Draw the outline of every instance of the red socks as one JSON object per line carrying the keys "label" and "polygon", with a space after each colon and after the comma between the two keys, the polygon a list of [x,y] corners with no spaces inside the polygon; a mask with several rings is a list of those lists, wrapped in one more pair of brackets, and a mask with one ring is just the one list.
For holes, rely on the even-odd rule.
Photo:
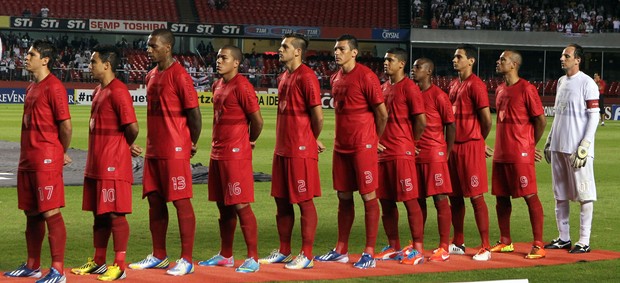
{"label": "red socks", "polygon": [[302,245],[302,250],[304,254],[307,258],[312,259],[313,257],[313,247],[315,236],[318,220],[316,208],[314,204],[312,199],[308,200],[309,201],[302,202],[298,204],[300,208],[301,216],[301,223]]}
{"label": "red socks", "polygon": [[375,248],[378,231],[380,212],[379,203],[376,197],[375,199],[369,200],[364,202],[365,214],[366,241],[366,246],[364,252],[371,255],[374,255],[374,248]]}
{"label": "red socks", "polygon": [[450,197],[451,212],[452,220],[452,224],[454,228],[454,233],[452,243],[458,246],[464,245],[464,226],[465,210],[464,201],[463,197]]}
{"label": "red socks", "polygon": [[109,239],[112,232],[112,223],[109,215],[103,215],[101,216],[95,216],[94,220],[93,231],[93,240],[95,249],[94,262],[98,265],[102,265],[106,263],[106,253]]}
{"label": "red socks", "polygon": [[249,259],[251,257],[258,261],[257,243],[258,239],[257,238],[257,222],[254,214],[252,210],[250,204],[236,211],[239,218],[240,226],[244,236],[245,241],[247,246],[248,253],[247,255]]}
{"label": "red socks", "polygon": [[[289,255],[291,252],[291,240],[294,223],[295,219],[293,206],[287,199],[281,198],[275,198],[277,209],[276,221],[280,244],[279,247],[279,252],[285,255]],[[302,229],[303,231],[303,224]]]}
{"label": "red socks", "polygon": [[484,199],[483,195],[478,196],[480,197],[475,198],[471,197],[471,202],[473,206],[474,211],[474,215],[479,232],[481,239],[483,249],[484,248],[490,248],[489,235],[489,223],[488,208]]}
{"label": "red socks", "polygon": [[192,258],[195,234],[196,224],[195,216],[192,204],[190,198],[183,199],[177,200],[173,202],[176,207],[180,233],[181,243],[181,257],[189,262],[192,262]]}
{"label": "red socks", "polygon": [[228,258],[233,255],[233,245],[237,220],[237,214],[233,206],[226,206],[218,203],[218,208],[220,213],[219,226],[220,230],[221,248],[220,253],[223,257]]}
{"label": "red socks", "polygon": [[165,200],[160,196],[155,193],[152,193],[147,196],[149,203],[149,223],[153,246],[153,256],[159,259],[163,259],[167,256],[166,247],[166,237],[169,218],[167,205]]}
{"label": "red socks", "polygon": [[125,260],[129,237],[130,232],[128,223],[125,215],[119,215],[111,219],[112,228],[111,229],[113,236],[115,256],[114,263],[119,266],[121,270],[125,270]]}
{"label": "red socks", "polygon": [[423,252],[424,226],[423,221],[423,217],[419,203],[417,199],[413,199],[404,202],[405,206],[407,210],[409,226],[412,237],[414,248],[419,252]]}
{"label": "red socks", "polygon": [[40,267],[40,262],[42,246],[46,230],[45,227],[45,220],[42,215],[37,215],[35,216],[27,216],[26,229],[25,233],[27,248],[28,259],[27,263],[27,267],[31,269],[36,269]]}
{"label": "red socks", "polygon": [[380,200],[382,213],[382,221],[383,225],[388,241],[389,245],[396,250],[400,250],[401,248],[399,238],[399,226],[398,228],[399,215],[397,206],[395,202],[390,200],[384,200]]}
{"label": "red socks", "polygon": [[500,233],[500,242],[504,244],[508,244],[512,243],[510,229],[510,222],[512,207],[510,197],[501,196],[497,196],[496,211],[497,214]]}
{"label": "red socks", "polygon": [[52,267],[53,267],[62,274],[64,274],[64,258],[66,243],[66,229],[64,221],[61,213],[60,212],[45,219],[47,224],[47,228],[49,232],[48,237],[52,258]]}
{"label": "red socks", "polygon": [[535,194],[529,198],[525,198],[528,207],[532,229],[534,240],[533,244],[542,247],[543,245],[542,237],[543,235],[543,223],[544,219],[543,208],[538,196]]}
{"label": "red socks", "polygon": [[338,214],[338,241],[336,246],[335,251],[341,254],[344,254],[348,252],[348,241],[351,230],[355,216],[354,202],[353,199],[339,199]]}
{"label": "red socks", "polygon": [[452,215],[450,210],[450,206],[447,198],[443,198],[445,199],[438,200],[434,202],[437,211],[437,215],[438,227],[440,239],[440,247],[447,251],[448,251],[449,243],[450,231],[452,219]]}

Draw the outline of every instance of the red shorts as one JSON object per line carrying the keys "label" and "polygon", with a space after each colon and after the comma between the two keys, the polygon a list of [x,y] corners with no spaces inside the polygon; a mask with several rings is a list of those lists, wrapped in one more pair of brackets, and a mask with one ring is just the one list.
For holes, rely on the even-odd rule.
{"label": "red shorts", "polygon": [[210,159],[208,179],[208,197],[210,201],[223,202],[226,206],[254,202],[254,181],[251,160],[216,160]]}
{"label": "red shorts", "polygon": [[452,193],[452,188],[448,166],[448,162],[433,162],[429,163],[417,163],[416,166],[418,175],[418,179],[420,191],[420,197],[426,197],[443,194],[447,195]]}
{"label": "red shorts", "polygon": [[36,211],[42,213],[53,209],[60,208],[65,206],[64,186],[62,171],[18,171],[17,184],[18,208],[25,211]]}
{"label": "red shorts", "polygon": [[192,198],[193,194],[191,166],[188,159],[154,159],[146,158],[144,162],[143,187],[143,198],[149,194],[154,192],[158,192],[162,196],[168,201],[174,201],[182,199]]}
{"label": "red shorts", "polygon": [[384,199],[401,202],[419,198],[419,191],[417,175],[415,167],[415,161],[408,159],[396,159],[379,163],[379,182],[379,186],[376,192],[379,199]]}
{"label": "red shorts", "polygon": [[310,158],[293,158],[274,155],[272,169],[272,173],[271,196],[278,198],[285,198],[289,199],[290,203],[300,203],[321,195],[321,187],[318,169],[318,160]]}
{"label": "red shorts", "polygon": [[332,171],[333,185],[336,191],[350,192],[359,190],[360,194],[364,195],[375,191],[378,187],[378,155],[376,149],[371,149],[349,154],[341,153],[334,151],[333,156],[333,167]]}
{"label": "red shorts", "polygon": [[112,212],[114,213],[127,214],[132,212],[132,186],[129,182],[118,180],[108,180],[96,179],[85,177],[84,180],[82,209],[86,211],[92,211],[99,215]]}
{"label": "red shorts", "polygon": [[484,140],[475,140],[459,144],[455,143],[450,154],[448,162],[453,192],[450,196],[456,196],[471,197],[480,195],[488,192],[488,187],[487,170],[485,154],[485,144]]}
{"label": "red shorts", "polygon": [[511,196],[514,198],[521,197],[537,193],[537,185],[535,169],[535,164],[526,164],[522,163],[518,164],[506,163],[497,163],[493,162],[492,181],[492,194],[498,196]]}

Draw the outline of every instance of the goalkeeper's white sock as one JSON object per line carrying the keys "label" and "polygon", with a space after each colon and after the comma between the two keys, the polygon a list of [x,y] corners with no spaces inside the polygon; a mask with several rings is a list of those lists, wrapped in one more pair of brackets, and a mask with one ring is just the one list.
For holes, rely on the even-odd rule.
{"label": "goalkeeper's white sock", "polygon": [[570,240],[570,228],[569,221],[570,209],[568,200],[556,200],[555,215],[556,213],[556,222],[559,234],[560,239],[564,241]]}
{"label": "goalkeeper's white sock", "polygon": [[580,237],[578,243],[586,245],[590,245],[590,238],[592,222],[593,214],[593,202],[589,201],[590,202],[585,202],[581,203],[580,220]]}

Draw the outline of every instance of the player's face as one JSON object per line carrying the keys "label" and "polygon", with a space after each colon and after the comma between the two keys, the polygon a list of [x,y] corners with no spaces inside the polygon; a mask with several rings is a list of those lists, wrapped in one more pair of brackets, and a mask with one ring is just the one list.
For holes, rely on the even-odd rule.
{"label": "player's face", "polygon": [[498,60],[496,62],[496,72],[500,74],[505,74],[510,72],[515,66],[514,62],[511,59],[511,53],[509,52],[503,52],[500,56]]}
{"label": "player's face", "polygon": [[390,53],[386,53],[384,57],[384,61],[383,65],[384,67],[384,71],[388,76],[392,76],[404,69],[404,63],[406,62],[401,61],[397,58],[395,54]]}
{"label": "player's face", "polygon": [[429,77],[430,73],[429,71],[428,73],[428,65],[422,63],[418,60],[416,60],[412,66],[411,70],[411,74],[412,78],[415,82],[419,82],[424,80]]}
{"label": "player's face", "polygon": [[161,62],[165,60],[169,51],[171,47],[170,45],[163,42],[159,36],[149,36],[147,43],[147,55],[149,59],[152,63],[157,63]]}
{"label": "player's face", "polygon": [[106,71],[109,64],[103,63],[100,58],[98,52],[93,52],[95,53],[92,53],[90,61],[89,68],[91,70],[92,74],[95,79],[100,80],[102,79],[104,74]]}
{"label": "player's face", "polygon": [[280,62],[285,63],[292,61],[295,57],[296,55],[301,53],[301,49],[295,49],[293,45],[292,45],[294,38],[290,37],[282,40],[280,48],[278,49],[279,59]]}
{"label": "player's face", "polygon": [[595,81],[599,81],[600,79],[600,75],[597,73],[596,72],[593,76],[593,78]]}
{"label": "player's face", "polygon": [[563,50],[562,55],[560,59],[562,69],[566,72],[568,72],[572,70],[578,70],[581,59],[577,58],[574,57],[575,52],[575,48],[571,46],[569,46]]}
{"label": "player's face", "polygon": [[31,46],[27,53],[25,59],[25,67],[27,71],[32,72],[36,71],[42,68],[47,68],[46,66],[49,59],[47,58],[41,58],[41,54],[32,47]]}
{"label": "player's face", "polygon": [[232,72],[238,67],[239,63],[239,61],[235,59],[232,55],[232,54],[231,50],[227,49],[220,49],[218,52],[216,61],[217,69],[218,74],[223,75],[228,74]]}
{"label": "player's face", "polygon": [[334,54],[336,65],[337,63],[340,67],[341,66],[345,65],[353,60],[354,60],[358,53],[357,49],[353,49],[353,50],[350,48],[348,40],[344,40],[342,41],[337,41],[334,48]]}
{"label": "player's face", "polygon": [[454,54],[453,61],[452,59],[454,71],[455,70],[459,72],[460,72],[472,67],[474,62],[473,58],[468,58],[464,49],[457,49]]}

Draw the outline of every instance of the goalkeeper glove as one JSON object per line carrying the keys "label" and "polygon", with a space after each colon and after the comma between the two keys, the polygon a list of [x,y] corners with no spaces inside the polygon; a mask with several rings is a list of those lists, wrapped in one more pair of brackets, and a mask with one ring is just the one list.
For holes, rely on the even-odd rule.
{"label": "goalkeeper glove", "polygon": [[575,168],[582,168],[586,163],[588,155],[588,150],[591,143],[590,142],[586,140],[582,140],[575,153],[571,154],[570,159],[571,165]]}

